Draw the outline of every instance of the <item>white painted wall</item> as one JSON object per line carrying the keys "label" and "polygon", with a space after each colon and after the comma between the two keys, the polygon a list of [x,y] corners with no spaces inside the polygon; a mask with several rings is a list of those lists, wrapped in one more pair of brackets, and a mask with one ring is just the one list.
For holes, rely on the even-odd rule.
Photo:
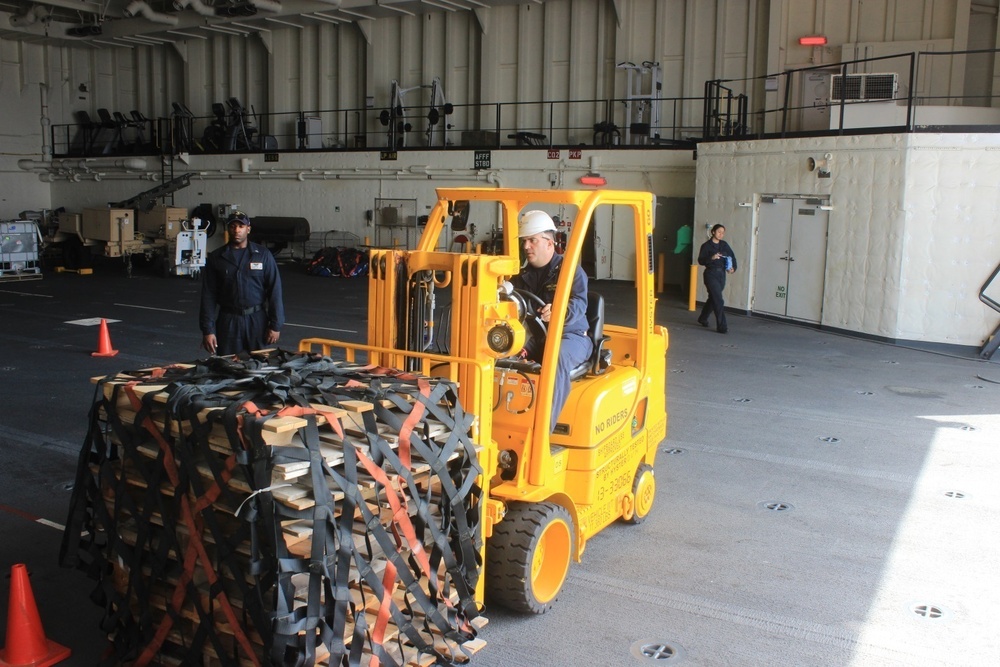
{"label": "white painted wall", "polygon": [[[739,258],[742,269],[728,278],[727,305],[752,311],[753,238],[756,222],[756,207],[740,207],[739,202],[757,202],[762,194],[829,196],[831,205],[822,325],[892,339],[974,346],[982,345],[1000,322],[1000,317],[978,300],[978,291],[1000,261],[1000,231],[993,220],[1000,205],[1000,135],[913,134],[775,140],[706,144],[699,146],[695,217],[696,242],[692,262],[696,261],[698,245],[707,237],[707,227],[719,222],[727,226],[727,239]],[[831,178],[820,178],[806,168],[807,157],[822,159],[829,152]],[[705,300],[705,288],[699,285],[699,300]]]}
{"label": "white painted wall", "polygon": [[[542,188],[550,187],[550,174],[556,175],[556,188],[584,188],[577,180],[596,166],[608,180],[608,188],[648,191],[668,197],[693,197],[696,166],[690,150],[662,150],[651,152],[629,150],[582,152],[581,157],[571,159],[567,150],[560,150],[560,159],[549,159],[545,149],[492,151],[490,170],[473,170],[473,150],[427,151],[399,151],[397,160],[380,162],[364,152],[281,154],[279,163],[264,163],[261,155],[252,156],[249,173],[242,173],[240,156],[191,156],[189,165],[175,163],[176,176],[190,170],[194,175],[190,186],[175,193],[175,205],[191,209],[202,203],[234,203],[251,216],[282,216],[305,217],[314,232],[337,230],[374,238],[374,230],[365,220],[365,211],[373,208],[375,198],[417,198],[417,215],[426,214],[436,200],[434,187],[473,185]],[[51,184],[53,200],[71,211],[128,198],[157,184],[151,180],[137,181],[134,176],[124,177],[113,170],[96,170],[77,181],[62,178]],[[487,238],[490,225],[478,224],[476,241]],[[147,157],[148,176],[159,177],[157,163]]]}
{"label": "white painted wall", "polygon": [[[1000,108],[984,107],[922,105],[914,107],[911,121],[915,127],[969,125],[1000,125]],[[845,129],[862,127],[866,128],[879,127],[904,127],[907,123],[907,102],[885,101],[848,104],[844,106],[843,125]],[[830,129],[839,129],[841,120],[839,107],[833,107],[830,114]]]}
{"label": "white painted wall", "polygon": [[947,135],[918,135],[910,136],[906,160],[906,179],[904,184],[905,232],[902,241],[905,260],[900,277],[900,313],[898,323],[898,338],[980,346],[1000,321],[997,313],[978,301],[979,290],[1000,262],[1000,227],[996,222],[1000,204],[1000,136],[991,134]]}

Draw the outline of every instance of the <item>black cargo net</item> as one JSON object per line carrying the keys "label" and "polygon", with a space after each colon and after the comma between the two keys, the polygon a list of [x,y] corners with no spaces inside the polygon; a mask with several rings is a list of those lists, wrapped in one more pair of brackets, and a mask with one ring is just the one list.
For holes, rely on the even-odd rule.
{"label": "black cargo net", "polygon": [[81,457],[61,551],[63,565],[77,565],[98,581],[93,598],[107,610],[101,627],[114,641],[112,663],[200,665],[419,665],[463,663],[481,646],[475,590],[481,571],[481,470],[469,431],[474,417],[462,411],[453,382],[312,355],[277,352],[237,361],[222,358],[110,376],[100,381]]}

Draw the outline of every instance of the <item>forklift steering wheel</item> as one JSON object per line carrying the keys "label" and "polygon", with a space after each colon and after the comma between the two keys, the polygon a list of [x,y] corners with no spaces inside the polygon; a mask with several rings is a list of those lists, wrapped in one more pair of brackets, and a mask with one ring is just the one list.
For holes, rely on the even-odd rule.
{"label": "forklift steering wheel", "polygon": [[524,317],[522,321],[540,330],[532,333],[539,333],[543,336],[547,335],[547,325],[541,318],[538,311],[546,306],[545,302],[539,297],[530,291],[519,289],[514,289],[513,293],[518,299],[523,307],[524,313]]}

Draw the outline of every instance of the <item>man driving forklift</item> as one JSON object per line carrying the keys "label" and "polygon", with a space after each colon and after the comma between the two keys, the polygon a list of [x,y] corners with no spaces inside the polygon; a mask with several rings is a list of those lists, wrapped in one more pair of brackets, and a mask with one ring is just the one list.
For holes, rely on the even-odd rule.
{"label": "man driving forklift", "polygon": [[[534,294],[540,301],[535,317],[542,323],[538,328],[543,332],[551,318],[552,305],[563,257],[555,252],[557,230],[553,220],[545,211],[531,210],[520,215],[519,234],[526,260],[518,275],[511,280],[515,287]],[[587,305],[588,279],[582,268],[576,267],[563,330],[554,387],[550,431],[554,430],[560,413],[570,392],[570,371],[590,358],[594,345],[588,335]],[[535,335],[526,340],[522,357],[541,363],[545,344],[544,336]]]}

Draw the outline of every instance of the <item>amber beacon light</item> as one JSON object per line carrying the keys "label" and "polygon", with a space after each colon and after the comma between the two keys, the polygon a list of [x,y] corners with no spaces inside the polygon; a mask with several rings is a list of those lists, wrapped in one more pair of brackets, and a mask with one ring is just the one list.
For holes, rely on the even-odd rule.
{"label": "amber beacon light", "polygon": [[812,36],[808,36],[800,37],[798,41],[800,45],[809,46],[822,46],[827,44],[827,39],[825,36],[816,35]]}
{"label": "amber beacon light", "polygon": [[580,177],[579,182],[584,185],[595,186],[603,186],[607,184],[606,178],[598,174],[591,173]]}

